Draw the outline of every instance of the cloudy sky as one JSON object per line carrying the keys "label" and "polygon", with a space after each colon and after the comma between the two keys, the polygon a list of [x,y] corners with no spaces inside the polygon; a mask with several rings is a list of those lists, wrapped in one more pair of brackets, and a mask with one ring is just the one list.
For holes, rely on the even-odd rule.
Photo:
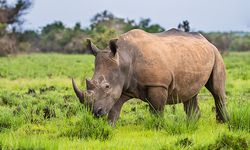
{"label": "cloudy sky", "polygon": [[84,27],[88,26],[93,15],[104,10],[108,10],[119,17],[128,18],[138,20],[141,18],[151,18],[153,23],[158,23],[167,29],[169,28],[176,27],[178,23],[186,19],[190,21],[191,28],[192,30],[215,31],[250,31],[250,0],[122,0],[52,0],[35,0],[33,6],[25,17],[26,21],[24,27],[30,29],[36,29],[54,21],[59,20],[63,22],[68,26],[73,26],[76,22],[80,22]]}

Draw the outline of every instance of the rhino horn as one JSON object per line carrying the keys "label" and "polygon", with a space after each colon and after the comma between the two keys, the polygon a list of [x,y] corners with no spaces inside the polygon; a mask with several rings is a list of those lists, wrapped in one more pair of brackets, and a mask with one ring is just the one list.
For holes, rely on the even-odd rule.
{"label": "rhino horn", "polygon": [[92,89],[96,87],[96,82],[91,81],[93,80],[86,79],[86,83],[87,89]]}
{"label": "rhino horn", "polygon": [[73,78],[72,81],[72,83],[74,91],[75,91],[76,95],[79,99],[81,103],[84,103],[84,96],[83,92],[80,91],[75,82]]}

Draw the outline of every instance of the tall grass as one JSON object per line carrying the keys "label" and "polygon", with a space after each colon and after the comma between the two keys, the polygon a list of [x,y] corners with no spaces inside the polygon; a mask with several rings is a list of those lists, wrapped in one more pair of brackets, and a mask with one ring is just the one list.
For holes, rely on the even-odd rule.
{"label": "tall grass", "polygon": [[3,131],[11,129],[15,130],[16,129],[20,126],[25,122],[23,116],[16,116],[13,114],[13,110],[9,108],[4,107],[0,107],[0,134]]}
{"label": "tall grass", "polygon": [[93,118],[93,115],[85,108],[82,109],[82,114],[79,116],[77,120],[72,121],[72,120],[68,122],[68,129],[67,127],[65,131],[62,131],[61,136],[64,136],[72,138],[74,137],[86,139],[93,139],[106,140],[111,138],[113,133],[113,131],[112,127],[108,124],[106,119],[100,118]]}
{"label": "tall grass", "polygon": [[241,99],[237,101],[235,100],[231,106],[229,111],[230,117],[230,118],[227,124],[228,124],[229,129],[233,131],[236,130],[244,130],[250,133],[250,101],[246,99]]}
{"label": "tall grass", "polygon": [[236,150],[248,150],[250,148],[249,145],[249,140],[244,136],[240,136],[224,133],[223,132],[215,141],[215,142],[204,147],[198,148],[201,149],[218,150],[225,149],[225,150],[229,149]]}
{"label": "tall grass", "polygon": [[161,130],[173,135],[178,134],[189,133],[194,131],[198,129],[198,120],[193,118],[193,119],[187,117],[185,114],[181,113],[180,114],[179,111],[175,114],[173,114],[168,112],[164,114],[164,118],[163,116],[153,115],[147,116],[144,121],[144,124],[147,129],[150,129]]}

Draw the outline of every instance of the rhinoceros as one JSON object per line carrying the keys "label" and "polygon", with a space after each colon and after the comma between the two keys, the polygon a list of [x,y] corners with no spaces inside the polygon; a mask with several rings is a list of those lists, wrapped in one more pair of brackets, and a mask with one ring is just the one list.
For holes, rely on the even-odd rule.
{"label": "rhinoceros", "polygon": [[107,114],[109,123],[114,124],[119,117],[121,109],[124,103],[133,98],[141,99],[143,101],[149,103],[150,108],[153,112],[161,114],[164,110],[164,106],[179,103],[183,103],[186,114],[189,118],[193,114],[199,114],[199,109],[197,95],[204,85],[212,94],[215,102],[216,112],[216,119],[221,122],[227,121],[225,86],[226,75],[223,60],[217,48],[199,33],[188,33],[175,29],[171,29],[161,33],[148,33],[139,29],[135,29],[121,35],[116,39],[110,39],[108,49],[100,50],[88,39],[89,48],[95,56],[95,67],[94,74],[91,80],[86,79],[86,84],[87,90],[83,92],[78,88],[74,80],[72,79],[73,88],[81,103],[85,104],[91,107],[94,115],[98,117]]}

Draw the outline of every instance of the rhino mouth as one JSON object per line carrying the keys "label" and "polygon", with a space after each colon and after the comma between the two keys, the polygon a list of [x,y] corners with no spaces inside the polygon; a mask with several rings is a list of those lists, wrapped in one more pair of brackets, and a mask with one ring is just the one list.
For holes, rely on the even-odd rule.
{"label": "rhino mouth", "polygon": [[102,108],[100,107],[93,112],[94,117],[99,118],[107,114],[105,110]]}

